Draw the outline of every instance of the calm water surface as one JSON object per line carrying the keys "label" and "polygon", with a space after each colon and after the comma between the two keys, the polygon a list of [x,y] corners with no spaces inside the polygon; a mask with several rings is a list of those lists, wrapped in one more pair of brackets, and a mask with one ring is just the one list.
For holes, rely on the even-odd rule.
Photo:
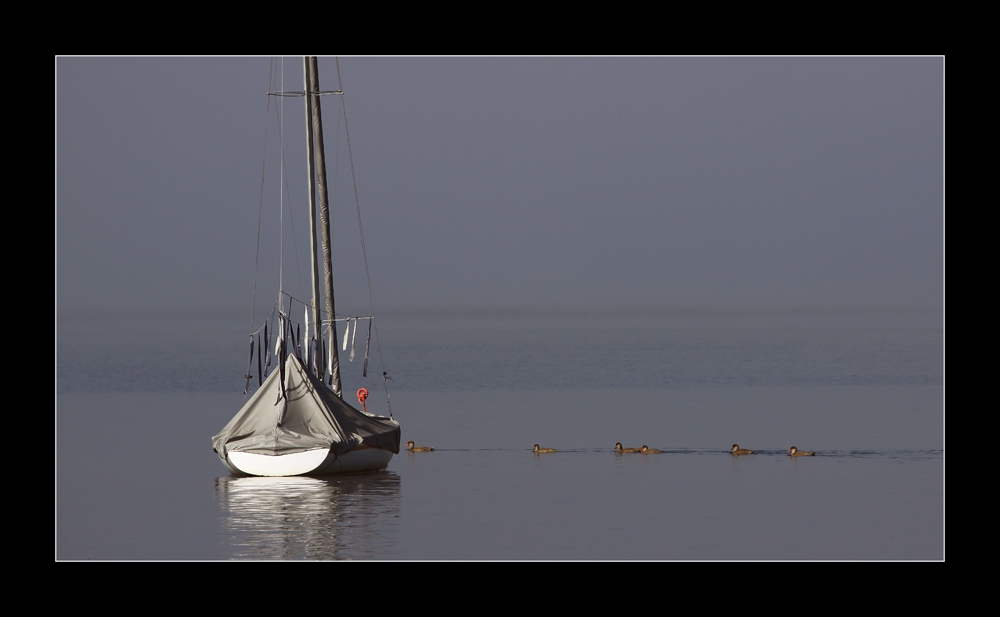
{"label": "calm water surface", "polygon": [[[228,475],[211,450],[210,438],[240,409],[247,357],[246,316],[219,314],[61,315],[58,323],[56,559],[310,560],[425,559],[944,559],[944,495],[943,334],[940,315],[916,311],[653,313],[640,315],[470,314],[385,315],[379,321],[393,414],[402,423],[403,439],[438,448],[432,453],[400,453],[383,473],[327,478],[239,478]],[[354,363],[344,361],[345,393],[363,386],[373,393],[368,408],[388,412],[380,379],[361,378],[362,347]],[[662,454],[615,454],[616,441],[663,450]],[[727,452],[733,442],[759,452],[736,458]],[[793,459],[785,454],[792,444],[818,456]],[[535,442],[560,452],[537,455],[530,451]],[[381,374],[380,358],[373,351],[371,376]]]}

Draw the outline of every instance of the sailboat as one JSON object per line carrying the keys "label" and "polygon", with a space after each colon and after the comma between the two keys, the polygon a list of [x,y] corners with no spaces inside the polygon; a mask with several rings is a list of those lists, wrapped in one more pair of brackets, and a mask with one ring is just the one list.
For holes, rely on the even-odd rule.
{"label": "sailboat", "polygon": [[[292,300],[289,295],[287,310],[283,292],[279,293],[277,305],[278,330],[268,330],[267,323],[251,336],[250,366],[252,367],[255,337],[264,340],[257,344],[257,377],[263,382],[228,424],[212,438],[214,451],[228,470],[237,475],[262,476],[319,475],[384,470],[400,446],[400,425],[392,418],[391,405],[388,417],[369,413],[364,406],[365,390],[358,390],[362,411],[343,400],[337,342],[337,316],[334,310],[334,300],[320,95],[316,57],[304,57],[304,90],[300,93],[268,93],[304,96],[306,103],[307,165],[309,191],[312,270],[312,298],[304,313],[305,334],[292,321]],[[317,185],[321,212],[322,251],[325,277],[325,318],[319,308],[318,259],[315,224]],[[261,352],[269,363],[273,356],[278,366],[262,381]],[[245,393],[249,392],[252,370],[247,370]],[[325,324],[328,341],[321,336]],[[272,350],[271,335],[277,340]]]}

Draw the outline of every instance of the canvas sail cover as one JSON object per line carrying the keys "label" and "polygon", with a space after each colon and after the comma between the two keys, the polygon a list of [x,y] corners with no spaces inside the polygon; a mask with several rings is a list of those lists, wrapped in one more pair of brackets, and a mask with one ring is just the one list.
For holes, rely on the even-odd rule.
{"label": "canvas sail cover", "polygon": [[285,366],[285,396],[281,396],[281,371],[275,370],[231,421],[213,439],[213,449],[225,458],[228,452],[242,452],[267,455],[285,455],[326,447],[338,457],[363,444],[399,454],[400,428],[396,421],[357,410],[335,395],[307,370],[295,354],[288,354]]}

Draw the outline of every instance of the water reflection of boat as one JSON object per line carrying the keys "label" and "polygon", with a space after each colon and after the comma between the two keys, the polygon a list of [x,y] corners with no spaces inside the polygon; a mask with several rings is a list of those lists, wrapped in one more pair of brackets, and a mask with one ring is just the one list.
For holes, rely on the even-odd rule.
{"label": "water reflection of boat", "polygon": [[215,491],[217,508],[232,558],[239,559],[319,560],[392,558],[397,552],[400,505],[400,478],[396,473],[387,472],[317,477],[221,477],[216,480]]}

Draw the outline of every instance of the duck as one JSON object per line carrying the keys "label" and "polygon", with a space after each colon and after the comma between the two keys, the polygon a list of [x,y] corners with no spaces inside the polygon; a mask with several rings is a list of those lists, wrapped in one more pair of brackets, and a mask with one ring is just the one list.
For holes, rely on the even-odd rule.
{"label": "duck", "polygon": [[409,440],[406,445],[408,451],[413,452],[425,452],[434,451],[434,448],[430,447],[415,447],[414,442]]}
{"label": "duck", "polygon": [[657,449],[651,449],[647,447],[649,446],[644,445],[640,448],[640,452],[644,454],[653,453],[662,453],[662,451]]}
{"label": "duck", "polygon": [[797,456],[815,456],[815,452],[803,452],[799,450],[793,445],[789,451],[789,455],[794,457]]}
{"label": "duck", "polygon": [[624,448],[620,442],[617,442],[615,448],[616,452],[621,453],[633,453],[640,452],[640,448]]}
{"label": "duck", "polygon": [[733,444],[731,449],[731,453],[735,455],[746,454],[752,454],[756,451],[752,450],[739,448],[738,444]]}
{"label": "duck", "polygon": [[535,444],[532,452],[539,453],[557,452],[557,450],[550,448],[543,448],[538,445],[540,444]]}

